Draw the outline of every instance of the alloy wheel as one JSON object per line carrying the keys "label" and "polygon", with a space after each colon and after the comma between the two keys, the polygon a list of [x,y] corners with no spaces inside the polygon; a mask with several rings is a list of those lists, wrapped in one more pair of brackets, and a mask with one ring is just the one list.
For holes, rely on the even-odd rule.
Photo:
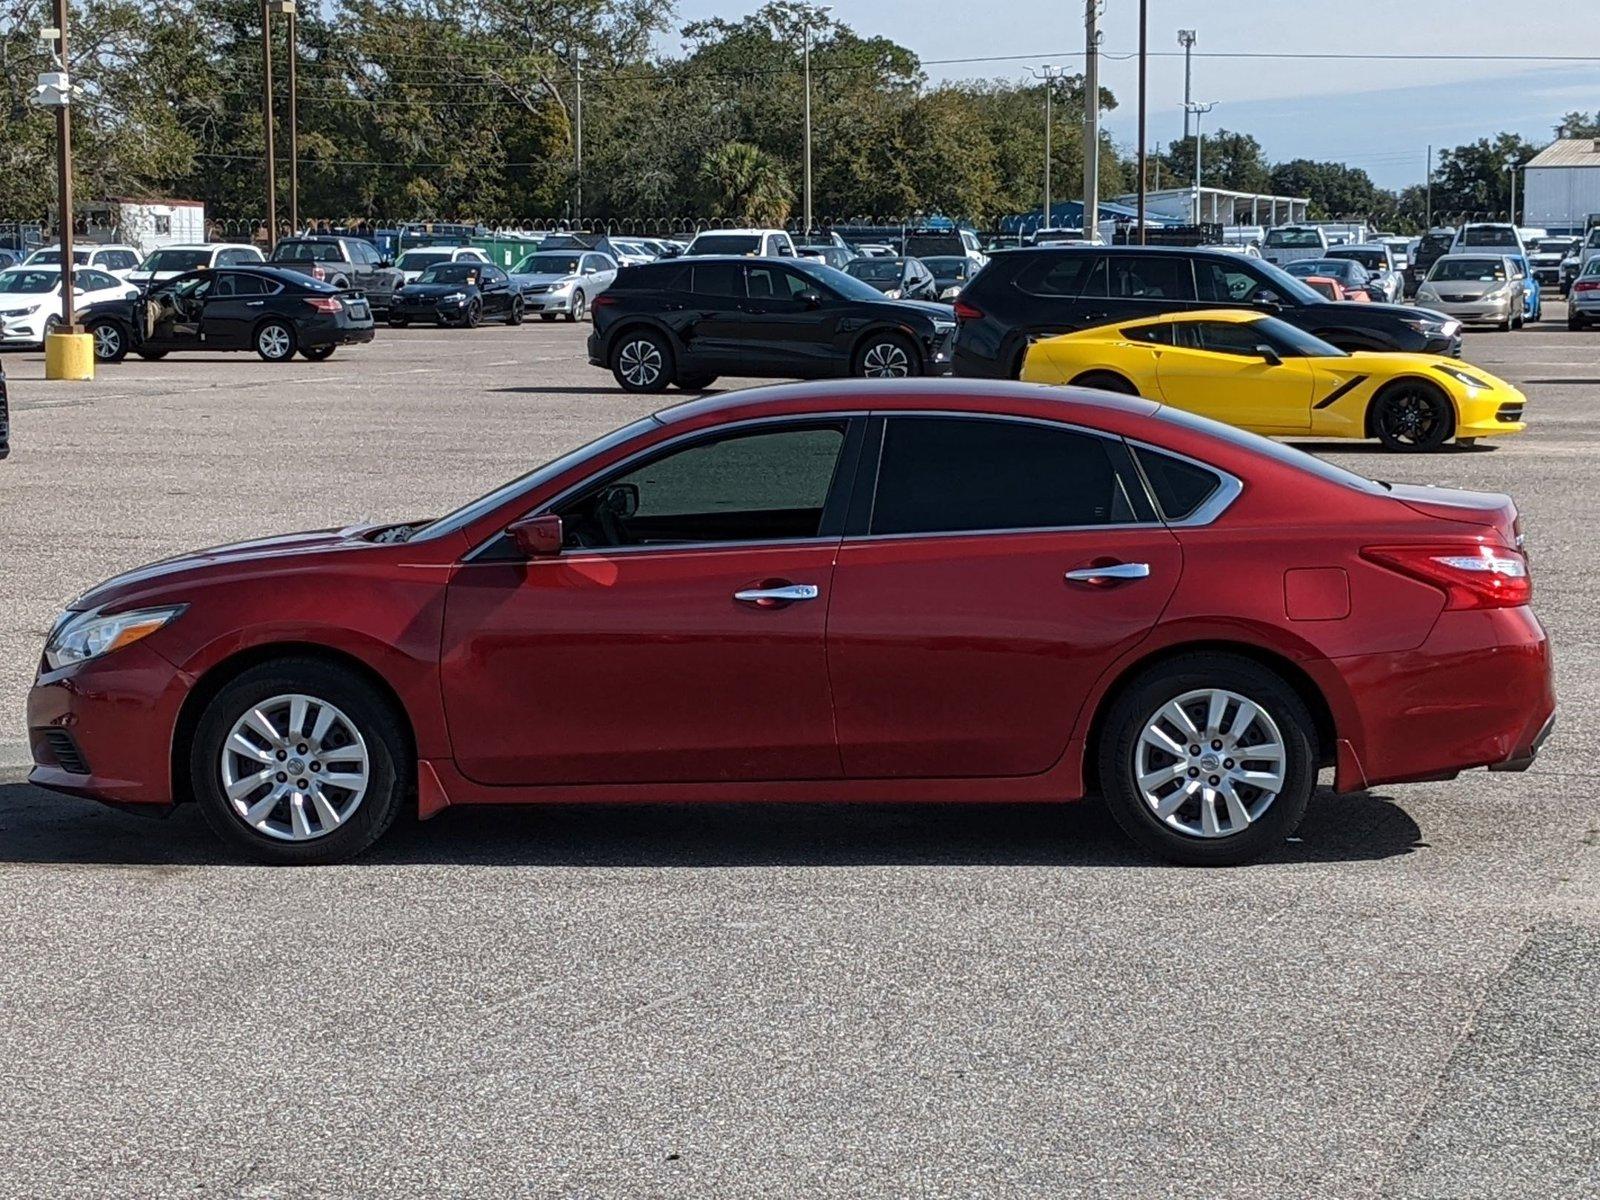
{"label": "alloy wheel", "polygon": [[1396,446],[1413,447],[1428,446],[1439,440],[1445,416],[1432,393],[1413,387],[1384,398],[1375,415],[1377,431],[1384,441]]}
{"label": "alloy wheel", "polygon": [[658,381],[664,368],[663,357],[658,347],[648,339],[638,339],[622,345],[618,357],[618,369],[630,385],[647,389]]}
{"label": "alloy wheel", "polygon": [[115,358],[121,350],[122,340],[120,332],[114,324],[104,323],[94,327],[94,341],[96,357],[105,360]]}
{"label": "alloy wheel", "polygon": [[1133,770],[1139,795],[1156,818],[1179,833],[1206,839],[1226,838],[1242,832],[1265,814],[1286,786],[1287,754],[1284,738],[1272,715],[1245,696],[1222,688],[1189,691],[1171,700],[1146,719],[1135,748]]}
{"label": "alloy wheel", "polygon": [[254,831],[282,841],[305,842],[325,836],[346,823],[365,798],[370,778],[370,758],[365,738],[351,719],[333,704],[314,696],[297,693],[277,696],[253,706],[236,720],[222,746],[219,765],[224,794],[234,815]]}
{"label": "alloy wheel", "polygon": [[272,324],[262,329],[258,335],[258,349],[262,356],[274,360],[287,357],[291,350],[291,340],[289,332],[282,325]]}
{"label": "alloy wheel", "polygon": [[894,342],[881,342],[870,347],[863,356],[862,363],[863,376],[874,378],[903,378],[910,374],[910,360],[903,347]]}

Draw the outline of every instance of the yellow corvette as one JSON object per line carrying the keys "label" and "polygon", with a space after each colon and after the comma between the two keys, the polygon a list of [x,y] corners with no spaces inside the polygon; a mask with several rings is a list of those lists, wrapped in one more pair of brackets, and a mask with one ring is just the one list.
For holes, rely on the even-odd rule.
{"label": "yellow corvette", "polygon": [[1525,397],[1518,389],[1488,373],[1443,356],[1402,353],[1345,352],[1288,323],[1263,314],[1241,310],[1199,310],[1105,326],[1040,340],[1029,348],[1021,379],[1092,387],[1145,397],[1263,434],[1380,439],[1389,450],[1433,451],[1452,438],[1466,446],[1480,437],[1522,432]]}

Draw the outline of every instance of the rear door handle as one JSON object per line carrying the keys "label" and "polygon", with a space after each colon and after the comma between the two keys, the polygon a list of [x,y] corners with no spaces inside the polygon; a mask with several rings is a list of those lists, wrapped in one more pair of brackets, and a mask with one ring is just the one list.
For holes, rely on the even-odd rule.
{"label": "rear door handle", "polygon": [[736,591],[732,597],[737,601],[767,607],[796,602],[814,600],[819,596],[820,588],[814,584],[793,584],[787,585]]}
{"label": "rear door handle", "polygon": [[264,306],[264,301],[258,300],[259,301],[246,302],[246,307],[259,307]]}
{"label": "rear door handle", "polygon": [[1149,577],[1151,573],[1149,564],[1141,562],[1128,563],[1114,563],[1065,571],[1065,580],[1099,587],[1107,587],[1120,583]]}

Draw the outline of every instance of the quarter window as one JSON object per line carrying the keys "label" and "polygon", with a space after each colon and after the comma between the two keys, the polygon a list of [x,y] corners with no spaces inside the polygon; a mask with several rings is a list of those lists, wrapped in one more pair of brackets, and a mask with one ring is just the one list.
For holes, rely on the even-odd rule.
{"label": "quarter window", "polygon": [[731,434],[672,452],[614,478],[560,507],[569,546],[600,547],[804,539],[818,536],[845,435],[845,421]]}
{"label": "quarter window", "polygon": [[935,416],[891,418],[886,424],[870,533],[881,535],[1092,526],[1135,521],[1135,515],[1112,456],[1121,444],[1088,434],[1028,422]]}
{"label": "quarter window", "polygon": [[1179,344],[1187,348],[1211,352],[1249,357],[1260,357],[1256,348],[1268,340],[1253,322],[1236,323],[1208,321],[1184,323],[1178,332]]}
{"label": "quarter window", "polygon": [[1194,299],[1194,283],[1189,259],[1179,256],[1142,256],[1112,255],[1104,258],[1084,291],[1083,295],[1153,300],[1182,301]]}
{"label": "quarter window", "polygon": [[1195,513],[1216,491],[1221,481],[1215,473],[1201,466],[1143,447],[1135,447],[1134,452],[1164,517],[1170,521],[1181,521]]}

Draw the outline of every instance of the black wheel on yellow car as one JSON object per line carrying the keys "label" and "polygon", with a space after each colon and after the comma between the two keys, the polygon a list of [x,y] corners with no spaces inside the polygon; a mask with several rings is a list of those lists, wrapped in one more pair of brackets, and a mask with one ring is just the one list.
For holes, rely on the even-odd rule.
{"label": "black wheel on yellow car", "polygon": [[1426,452],[1439,449],[1453,435],[1455,422],[1451,402],[1437,387],[1423,380],[1399,380],[1380,392],[1373,402],[1369,416],[1370,431],[1389,450],[1407,452]]}
{"label": "black wheel on yellow car", "polygon": [[1138,389],[1133,383],[1124,377],[1113,372],[1097,371],[1084,373],[1071,381],[1072,385],[1126,395],[1138,395]]}

